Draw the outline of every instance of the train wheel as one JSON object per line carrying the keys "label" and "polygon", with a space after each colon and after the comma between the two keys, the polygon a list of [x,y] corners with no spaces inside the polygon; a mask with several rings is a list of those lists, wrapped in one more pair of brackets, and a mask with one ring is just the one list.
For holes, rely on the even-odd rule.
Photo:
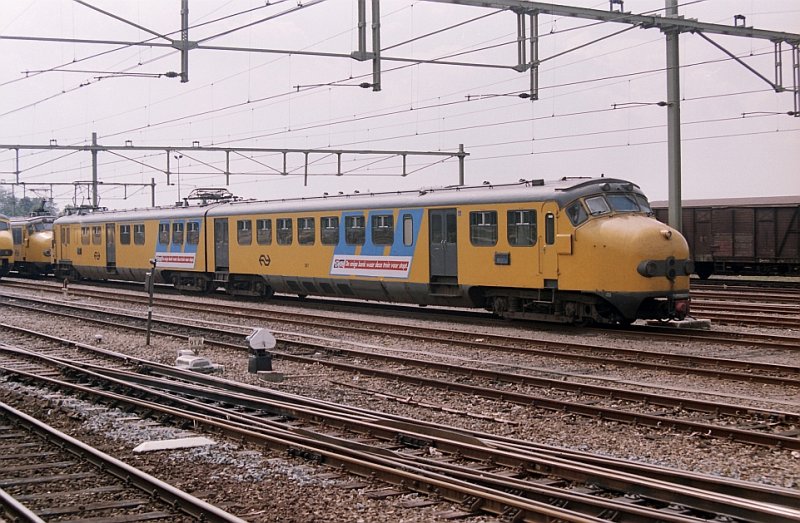
{"label": "train wheel", "polygon": [[508,300],[504,297],[498,296],[491,299],[491,309],[494,316],[500,317],[504,317],[504,315],[508,310]]}
{"label": "train wheel", "polygon": [[268,300],[272,298],[274,294],[274,289],[270,286],[262,282],[257,282],[255,285],[255,290],[262,299]]}

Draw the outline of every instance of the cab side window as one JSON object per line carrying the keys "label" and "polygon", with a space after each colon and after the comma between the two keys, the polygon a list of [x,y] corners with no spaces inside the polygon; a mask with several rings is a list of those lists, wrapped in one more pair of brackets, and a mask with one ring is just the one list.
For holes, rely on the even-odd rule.
{"label": "cab side window", "polygon": [[567,214],[573,226],[576,226],[584,222],[588,219],[588,215],[581,202],[577,201],[570,204],[567,208]]}

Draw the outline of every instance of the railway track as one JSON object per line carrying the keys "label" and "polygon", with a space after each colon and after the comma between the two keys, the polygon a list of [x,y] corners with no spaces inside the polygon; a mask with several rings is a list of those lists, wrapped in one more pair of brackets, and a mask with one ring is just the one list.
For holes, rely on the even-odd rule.
{"label": "railway track", "polygon": [[[775,293],[775,301],[762,291],[744,295],[736,291],[712,292],[698,290],[692,297],[692,317],[706,319],[725,324],[787,328],[800,328],[800,308],[796,296],[782,292]],[[69,291],[74,295],[93,295],[97,296],[118,294],[118,290],[107,290],[106,285],[119,286],[136,289],[135,294],[143,295],[140,284],[133,284],[129,282],[120,282],[106,283],[98,282],[91,285],[91,290],[77,288],[74,284]],[[34,289],[48,293],[63,293],[62,287],[54,283],[38,281],[33,283],[28,280],[3,280],[3,286],[10,288]],[[469,317],[471,322],[478,318],[487,320],[492,319],[488,313],[465,310],[447,312],[450,316],[448,320],[458,316]],[[417,308],[400,305],[380,305],[385,311],[401,310],[413,314],[418,312]],[[346,307],[361,308],[365,306],[374,308],[376,304],[349,301],[343,302]],[[324,307],[326,300],[314,304]],[[425,312],[436,310],[440,309],[427,308]],[[327,301],[328,305],[340,302]]]}
{"label": "railway track", "polygon": [[[57,386],[62,392],[73,389],[89,394],[87,387],[76,383],[91,383],[91,395],[175,422],[188,422],[277,449],[318,463],[387,481],[399,490],[422,492],[460,503],[466,516],[482,511],[522,521],[592,521],[596,518],[620,521],[695,521],[697,517],[732,517],[747,521],[788,522],[800,516],[796,508],[800,495],[795,491],[683,472],[570,451],[557,451],[525,442],[479,433],[470,433],[413,420],[287,395],[113,354],[67,340],[47,337],[48,342],[88,352],[91,360],[75,365],[50,355],[6,347],[4,351],[3,374],[26,382]],[[54,379],[53,370],[68,380]],[[17,363],[8,360],[14,355],[20,358]],[[133,365],[138,369],[135,373],[125,368]]]}
{"label": "railway track", "polygon": [[[716,378],[797,387],[800,376],[800,368],[789,366],[726,358],[715,358],[651,350],[640,350],[602,344],[591,344],[581,339],[571,343],[563,341],[556,343],[546,338],[495,335],[486,333],[478,336],[472,331],[460,331],[450,328],[413,326],[376,320],[344,320],[318,315],[268,311],[255,311],[251,308],[204,303],[202,313],[214,312],[227,317],[231,316],[259,324],[267,323],[277,327],[314,325],[316,329],[328,329],[331,335],[339,336],[344,332],[373,335],[377,332],[412,341],[431,342],[473,349],[541,356],[606,365],[623,365],[686,374],[712,376]],[[754,346],[781,350],[800,351],[800,339],[768,335],[743,335],[735,333],[712,333],[705,331],[680,331],[647,327],[613,332],[628,336],[651,336],[668,342],[672,340],[701,340],[728,345]],[[54,306],[81,311],[92,310],[86,306],[68,302],[58,302],[15,295],[5,297],[18,301],[14,306],[23,307],[19,300],[30,302],[33,310]],[[196,304],[185,299],[167,299],[158,298],[154,305],[172,310],[197,311]],[[146,303],[139,297],[127,297],[115,296],[116,303],[127,301],[139,305]],[[187,328],[205,329],[202,323],[192,325],[186,324]],[[211,327],[211,333],[219,332],[219,328]],[[99,312],[120,313],[104,309]]]}
{"label": "railway track", "polygon": [[198,521],[244,523],[244,520],[206,503],[59,431],[40,421],[4,403],[0,403],[0,507],[0,516],[13,521],[41,522],[46,521],[139,521],[156,520],[180,522]]}
{"label": "railway track", "polygon": [[[400,336],[418,333],[430,333],[442,339],[444,332],[452,332],[453,336],[448,342],[456,343],[461,339],[474,339],[476,333],[451,329],[421,328],[417,325],[410,327],[384,317],[371,322],[359,319],[364,328],[354,327],[350,321],[333,318],[328,315],[300,310],[285,312],[273,310],[264,305],[256,306],[247,304],[204,301],[203,310],[255,321],[278,322],[283,324],[329,326],[336,329],[355,333],[389,329],[392,334]],[[692,329],[678,329],[653,326],[634,325],[626,328],[608,329],[592,329],[595,333],[610,332],[620,336],[630,332],[632,336],[645,335],[666,340],[700,340],[737,345],[751,345],[778,348],[800,348],[800,341],[795,337],[765,334],[750,334]],[[71,289],[68,294],[72,297],[107,298],[119,303],[147,306],[148,300],[144,292],[123,293],[93,287],[86,289]],[[177,310],[196,311],[196,300],[189,297],[169,297],[156,295],[154,304]],[[520,338],[516,336],[491,336],[494,345],[506,345]],[[4,287],[26,290],[43,290],[26,282],[0,286],[0,294]],[[524,322],[514,323],[520,330],[534,335],[541,330],[540,326],[532,327]],[[61,288],[49,287],[44,290],[49,294],[63,296]],[[547,344],[547,340],[525,337],[524,342]],[[593,351],[602,350],[602,347],[584,345],[583,340],[580,345]],[[486,325],[496,325],[497,321],[490,321]],[[476,321],[471,318],[468,323],[473,325]],[[5,294],[13,299],[12,294]]]}
{"label": "railway track", "polygon": [[[343,340],[277,333],[282,341],[283,350],[274,352],[274,356],[309,365],[322,365],[355,374],[368,375],[500,401],[512,402],[550,411],[556,411],[660,429],[665,428],[748,443],[800,450],[797,432],[800,416],[789,411],[759,408],[739,403],[725,403],[718,397],[704,400],[692,398],[692,391],[678,390],[676,395],[664,394],[669,387],[630,383],[620,387],[619,380],[568,373],[557,373],[523,365],[485,361],[477,368],[472,360],[444,359],[428,351],[366,349]],[[206,344],[239,350],[244,348],[243,338],[252,330],[246,327],[223,328],[218,324],[199,325],[158,318],[159,333],[187,339],[201,331],[207,335]],[[738,362],[748,366],[748,371],[740,374],[713,369],[710,374],[737,378],[743,381],[761,381],[782,387],[800,388],[797,368],[758,364],[754,362]],[[102,321],[113,326],[144,330],[141,316],[94,309],[88,313],[103,315],[104,319],[80,316],[74,318]],[[676,368],[662,363],[662,368],[677,372],[691,372],[689,365]],[[415,372],[398,372],[386,369],[397,364]],[[355,362],[376,361],[383,367],[366,367]],[[708,414],[718,420],[715,424],[701,418]],[[778,378],[773,374],[778,370],[788,374]],[[786,407],[796,409],[799,405],[789,402]],[[716,359],[715,365],[720,366],[725,361]],[[758,369],[768,374],[759,376]],[[597,398],[587,402],[584,397]],[[70,308],[81,309],[73,303]]]}

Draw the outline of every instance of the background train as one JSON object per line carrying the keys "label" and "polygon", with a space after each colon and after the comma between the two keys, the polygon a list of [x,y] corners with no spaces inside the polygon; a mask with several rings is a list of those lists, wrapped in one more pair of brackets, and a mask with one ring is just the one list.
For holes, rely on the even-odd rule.
{"label": "background train", "polygon": [[635,184],[618,179],[564,179],[554,182],[531,180],[516,184],[426,189],[417,191],[266,201],[227,201],[200,205],[62,216],[54,224],[56,275],[61,278],[118,279],[142,281],[154,262],[157,281],[169,282],[182,291],[203,292],[224,288],[231,295],[270,296],[273,292],[462,307],[482,307],[504,317],[567,322],[627,323],[638,318],[682,319],[689,310],[689,275],[693,269],[686,240],[676,231],[654,219],[646,198]]}
{"label": "background train", "polygon": [[11,233],[10,220],[4,215],[0,213],[0,277],[6,275],[12,268],[14,261],[13,241]]}
{"label": "background train", "polygon": [[39,214],[26,217],[13,217],[10,221],[13,239],[14,261],[13,268],[20,276],[36,277],[51,274],[53,266],[53,240],[52,227],[56,217],[45,214]]}
{"label": "background train", "polygon": [[[779,197],[690,200],[682,202],[683,233],[689,244],[697,275],[703,280],[713,274],[736,275],[783,275],[800,276],[800,196]],[[667,202],[653,202],[652,206],[659,220],[667,223]]]}

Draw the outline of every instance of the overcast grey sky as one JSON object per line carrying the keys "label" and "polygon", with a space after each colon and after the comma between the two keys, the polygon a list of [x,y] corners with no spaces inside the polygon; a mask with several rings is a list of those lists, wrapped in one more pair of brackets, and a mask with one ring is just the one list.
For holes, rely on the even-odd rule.
{"label": "overcast grey sky", "polygon": [[[543,62],[540,71],[540,100],[534,102],[514,96],[529,90],[529,74],[502,69],[384,62],[380,93],[352,85],[371,81],[372,62],[295,55],[194,50],[189,55],[189,83],[157,75],[180,70],[180,55],[175,49],[89,44],[0,40],[0,144],[86,144],[96,131],[100,144],[190,146],[196,141],[202,145],[277,148],[323,148],[452,151],[465,144],[467,184],[512,182],[522,178],[604,175],[628,179],[642,186],[652,200],[667,199],[666,108],[655,104],[666,99],[665,38],[657,29],[635,29]],[[792,92],[775,93],[770,86],[697,35],[682,34],[681,43],[683,199],[800,194],[800,119],[784,114],[794,109]],[[189,0],[190,25],[189,39],[197,40],[277,15],[272,19],[214,39],[208,44],[349,54],[357,48],[357,3],[353,0],[307,1],[299,10],[297,1]],[[309,186],[303,186],[303,155],[289,155],[289,176],[281,176],[282,156],[272,154],[231,155],[231,192],[249,198],[313,196],[326,192],[379,191],[455,184],[458,180],[457,161],[428,157],[408,157],[406,177],[400,177],[401,160],[379,157],[342,157],[343,177],[334,176],[337,158],[311,154]],[[452,60],[509,65],[516,64],[516,17],[511,13],[442,3],[384,0],[381,4],[381,46],[387,56],[430,60],[462,52]],[[0,35],[142,42],[153,35],[69,0],[7,0],[0,3]],[[706,22],[732,24],[734,15],[744,15],[748,26],[800,34],[799,0],[681,0],[680,14]],[[178,199],[178,185],[166,186],[166,154],[130,150],[122,156],[101,152],[99,174],[103,182],[157,183],[157,204],[167,205]],[[70,182],[92,178],[89,152],[20,151],[21,181],[32,183]],[[625,25],[539,15],[540,60],[624,29]],[[180,0],[86,0],[91,4],[153,31],[179,38]],[[225,155],[189,151],[170,168],[180,170],[180,195],[185,197],[192,188],[224,186]],[[774,79],[773,45],[770,41],[709,35],[769,79]],[[149,189],[104,187],[99,203],[112,209],[149,206]],[[88,193],[57,186],[52,192],[58,205],[90,203]],[[625,0],[626,12],[663,12],[664,0]],[[15,168],[14,151],[0,151],[0,179],[11,182]],[[608,0],[563,0],[563,4],[608,10]],[[792,88],[792,56],[784,44],[784,85]],[[425,38],[414,39],[466,21],[470,22]]]}

